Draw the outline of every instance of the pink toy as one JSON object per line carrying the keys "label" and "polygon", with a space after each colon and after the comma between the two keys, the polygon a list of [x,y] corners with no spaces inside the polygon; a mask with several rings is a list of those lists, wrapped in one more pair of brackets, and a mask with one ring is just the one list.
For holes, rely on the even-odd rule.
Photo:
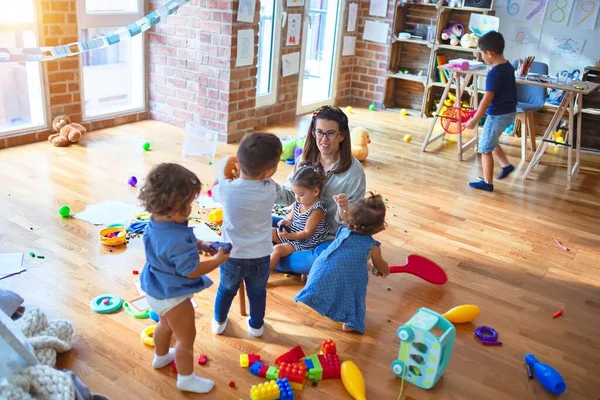
{"label": "pink toy", "polygon": [[466,61],[465,61],[458,63],[453,63],[445,65],[450,68],[456,68],[460,69],[464,71],[468,70],[470,66],[468,62]]}
{"label": "pink toy", "polygon": [[[445,284],[448,279],[446,274],[442,268],[432,261],[424,257],[416,255],[409,255],[407,258],[406,264],[402,266],[390,266],[390,273],[407,273],[412,274],[431,283],[439,285]],[[375,274],[380,274],[374,267],[373,272]]]}

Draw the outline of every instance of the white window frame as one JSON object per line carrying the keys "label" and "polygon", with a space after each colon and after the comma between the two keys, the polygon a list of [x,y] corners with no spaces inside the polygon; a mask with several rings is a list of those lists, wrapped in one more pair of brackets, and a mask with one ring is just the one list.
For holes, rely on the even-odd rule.
{"label": "white window frame", "polygon": [[[41,62],[27,62],[25,64],[27,69],[37,68],[38,72],[35,78],[36,85],[30,85],[30,77],[28,72],[28,89],[30,93],[34,89],[39,88],[41,99],[41,110],[39,110],[42,116],[41,124],[36,125],[30,125],[26,127],[9,130],[0,132],[0,138],[15,136],[25,133],[38,132],[44,130],[48,127],[48,108],[46,107],[47,85],[44,79],[43,70]],[[28,31],[33,31],[37,39],[37,45],[39,48],[41,37],[39,30],[39,25],[40,17],[38,11],[38,0],[32,0],[34,7],[34,21],[31,23],[7,24],[0,24],[0,31],[11,31],[15,32]]]}
{"label": "white window frame", "polygon": [[[78,39],[82,40],[81,33],[84,29],[114,27],[118,28],[127,26],[145,15],[145,0],[135,0],[138,4],[138,12],[100,13],[94,13],[90,14],[86,13],[86,0],[77,0],[77,19]],[[82,55],[79,56],[80,90],[81,93],[80,100],[83,122],[87,122],[97,120],[102,120],[113,117],[123,115],[128,115],[145,111],[147,102],[147,90],[143,89],[142,100],[142,106],[111,113],[91,116],[86,116],[85,105],[85,101],[83,69],[83,60]],[[143,58],[141,73],[144,80],[143,87],[147,87],[147,78],[146,74],[147,68],[147,59],[146,38],[144,33],[141,33],[142,46]]]}
{"label": "white window frame", "polygon": [[271,67],[271,88],[270,93],[256,96],[256,103],[255,108],[259,108],[275,104],[277,100],[278,86],[279,85],[280,54],[282,35],[283,3],[286,0],[274,0],[275,4],[273,16],[273,38]]}

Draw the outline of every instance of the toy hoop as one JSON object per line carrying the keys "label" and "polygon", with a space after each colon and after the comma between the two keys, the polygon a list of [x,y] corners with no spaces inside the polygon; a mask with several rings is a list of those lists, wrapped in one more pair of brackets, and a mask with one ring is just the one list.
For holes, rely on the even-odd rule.
{"label": "toy hoop", "polygon": [[153,335],[156,328],[156,325],[153,325],[146,327],[141,333],[140,337],[143,344],[148,345],[146,346],[154,347],[154,340]]}
{"label": "toy hoop", "polygon": [[114,312],[120,309],[123,303],[122,299],[115,295],[108,294],[104,294],[98,296],[91,300],[90,307],[94,312],[99,313],[105,314]]}
{"label": "toy hoop", "polygon": [[452,107],[445,110],[443,114],[440,117],[442,127],[446,133],[451,134],[460,134],[464,130],[466,122],[475,114],[475,110],[465,110],[461,108],[457,107]]}

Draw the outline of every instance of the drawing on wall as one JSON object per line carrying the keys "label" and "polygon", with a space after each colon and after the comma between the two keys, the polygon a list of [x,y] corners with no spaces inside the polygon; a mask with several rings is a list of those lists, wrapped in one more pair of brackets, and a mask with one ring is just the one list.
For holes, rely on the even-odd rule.
{"label": "drawing on wall", "polygon": [[571,26],[575,28],[593,30],[595,27],[598,14],[600,6],[600,0],[575,0],[574,10],[573,15]]}
{"label": "drawing on wall", "polygon": [[507,1],[502,1],[498,3],[497,7],[501,12],[502,15],[500,15],[501,20],[506,19],[514,22],[519,21],[522,19],[524,7],[524,0],[509,0]]}
{"label": "drawing on wall", "polygon": [[352,56],[355,54],[356,42],[356,37],[354,36],[344,36],[343,41],[342,56]]}
{"label": "drawing on wall", "polygon": [[567,27],[573,6],[575,0],[549,0],[547,13],[546,15],[545,24],[550,26],[561,27]]}
{"label": "drawing on wall", "polygon": [[509,28],[506,36],[506,40],[513,46],[525,47],[532,49],[537,49],[539,45],[542,35],[542,31],[541,27],[538,27],[526,25],[516,25]]}
{"label": "drawing on wall", "polygon": [[523,13],[523,21],[529,24],[529,23],[541,25],[543,23],[547,8],[548,4],[548,0],[527,0],[525,3],[525,7]]}
{"label": "drawing on wall", "polygon": [[301,14],[289,14],[287,20],[288,30],[287,28],[286,46],[294,46],[300,44],[301,24]]}
{"label": "drawing on wall", "polygon": [[287,0],[286,4],[288,8],[289,7],[299,7],[304,6],[304,0]]}
{"label": "drawing on wall", "polygon": [[579,60],[585,43],[585,39],[572,39],[564,37],[553,37],[550,48],[551,54],[558,57],[573,60]]}
{"label": "drawing on wall", "polygon": [[371,20],[366,20],[364,27],[363,40],[367,40],[380,43],[386,44],[388,39],[390,24]]}
{"label": "drawing on wall", "polygon": [[349,6],[347,32],[352,32],[356,30],[356,26],[357,18],[358,7],[357,3],[351,3]]}
{"label": "drawing on wall", "polygon": [[252,65],[254,60],[254,29],[247,29],[245,30],[239,30],[237,34],[237,46],[236,67],[247,66]]}
{"label": "drawing on wall", "polygon": [[300,56],[300,52],[296,52],[288,54],[282,56],[282,76],[285,77],[292,75],[298,74],[299,72]]}
{"label": "drawing on wall", "polygon": [[487,33],[491,31],[499,31],[499,26],[500,20],[498,17],[481,14],[471,13],[468,27],[476,36],[482,36]]}
{"label": "drawing on wall", "polygon": [[388,4],[387,0],[370,0],[369,15],[371,16],[386,17],[387,15],[387,8]]}
{"label": "drawing on wall", "polygon": [[255,0],[241,0],[239,1],[237,21],[240,22],[254,22]]}

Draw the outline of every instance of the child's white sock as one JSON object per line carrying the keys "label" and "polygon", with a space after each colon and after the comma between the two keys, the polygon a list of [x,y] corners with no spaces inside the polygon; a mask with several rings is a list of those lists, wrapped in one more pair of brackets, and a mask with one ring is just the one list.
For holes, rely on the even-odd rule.
{"label": "child's white sock", "polygon": [[227,323],[227,319],[224,323],[220,323],[213,318],[211,322],[211,329],[213,333],[217,335],[221,335],[224,331],[226,329]]}
{"label": "child's white sock", "polygon": [[182,391],[186,391],[198,393],[207,393],[211,391],[214,386],[214,382],[211,380],[199,377],[192,373],[192,374],[185,376],[178,374],[177,383],[177,388]]}
{"label": "child's white sock", "polygon": [[175,350],[174,348],[170,348],[168,352],[165,355],[159,356],[155,354],[154,358],[152,362],[152,366],[157,369],[162,368],[170,364],[174,361],[175,355]]}
{"label": "child's white sock", "polygon": [[249,333],[253,336],[259,338],[257,337],[262,337],[264,333],[264,325],[257,329],[249,325],[250,319],[248,318]]}

